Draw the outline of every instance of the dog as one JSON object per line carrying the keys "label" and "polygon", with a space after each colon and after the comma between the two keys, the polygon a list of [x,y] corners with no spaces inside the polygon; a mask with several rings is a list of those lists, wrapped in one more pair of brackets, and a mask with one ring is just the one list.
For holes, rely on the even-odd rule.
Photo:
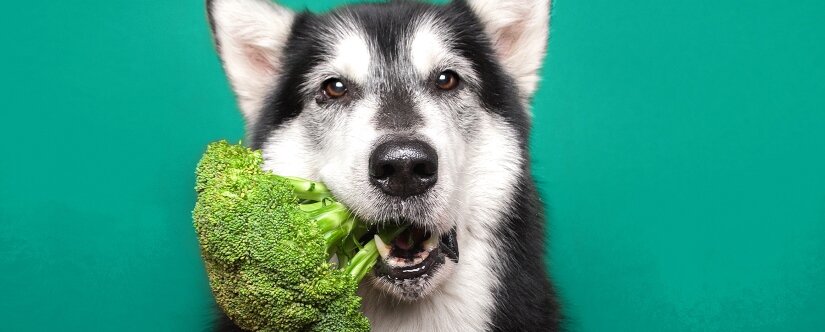
{"label": "dog", "polygon": [[[549,35],[550,0],[455,0],[444,5],[407,1],[350,5],[321,14],[293,11],[265,0],[207,0],[208,17],[218,53],[244,119],[248,146],[262,150],[265,169],[280,174],[318,180],[328,185],[334,195],[364,221],[374,224],[389,221],[410,225],[409,231],[390,243],[378,243],[381,256],[373,272],[358,286],[363,310],[374,331],[559,331],[561,323],[560,308],[544,262],[545,238],[543,208],[531,173],[528,142],[531,120],[530,103],[538,83]],[[215,328],[220,331],[240,330],[222,314]]]}

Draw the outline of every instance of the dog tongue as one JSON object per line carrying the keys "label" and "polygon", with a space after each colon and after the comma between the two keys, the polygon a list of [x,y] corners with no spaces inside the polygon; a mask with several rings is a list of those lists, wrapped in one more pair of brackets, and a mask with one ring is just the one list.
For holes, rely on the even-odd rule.
{"label": "dog tongue", "polygon": [[395,246],[402,250],[409,250],[413,248],[416,243],[422,243],[426,235],[424,231],[420,229],[411,227],[406,230],[397,236],[394,241]]}
{"label": "dog tongue", "polygon": [[410,240],[408,234],[404,234],[407,232],[404,232],[396,238],[395,243],[396,247],[397,247],[402,250],[409,250],[413,245],[414,244],[409,241]]}

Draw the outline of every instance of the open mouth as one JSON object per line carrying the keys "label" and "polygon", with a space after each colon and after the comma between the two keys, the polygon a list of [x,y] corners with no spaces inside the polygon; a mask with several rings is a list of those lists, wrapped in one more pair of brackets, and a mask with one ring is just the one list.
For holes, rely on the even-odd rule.
{"label": "open mouth", "polygon": [[433,234],[422,228],[412,225],[389,243],[384,243],[379,236],[375,236],[376,242],[381,258],[375,268],[375,275],[380,278],[394,283],[416,279],[425,279],[431,277],[436,270],[448,259],[458,262],[458,251],[455,228],[444,234]]}

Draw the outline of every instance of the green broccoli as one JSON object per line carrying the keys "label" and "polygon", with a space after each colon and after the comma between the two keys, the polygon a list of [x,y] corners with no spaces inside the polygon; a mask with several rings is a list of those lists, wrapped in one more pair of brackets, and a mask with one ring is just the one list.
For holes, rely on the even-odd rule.
{"label": "green broccoli", "polygon": [[[243,329],[257,331],[369,331],[369,322],[360,311],[361,299],[355,294],[358,283],[376,263],[378,255],[374,240],[362,245],[358,240],[368,234],[367,226],[358,221],[345,206],[333,199],[329,191],[323,184],[307,180],[277,176],[261,169],[262,157],[259,151],[221,141],[209,145],[197,168],[196,190],[198,195],[193,217],[211,287],[218,304],[231,319]],[[388,242],[402,230],[387,228],[378,234]],[[329,263],[334,256],[338,263]]]}

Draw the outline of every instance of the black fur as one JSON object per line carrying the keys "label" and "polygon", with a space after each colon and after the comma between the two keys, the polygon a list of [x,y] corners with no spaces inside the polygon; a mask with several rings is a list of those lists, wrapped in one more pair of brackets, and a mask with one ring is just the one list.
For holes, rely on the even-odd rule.
{"label": "black fur", "polygon": [[398,88],[393,88],[382,97],[380,107],[374,120],[379,128],[391,129],[395,131],[400,131],[413,129],[424,122],[420,114],[418,114],[408,93]]}
{"label": "black fur", "polygon": [[545,245],[544,218],[543,207],[529,169],[526,164],[513,209],[515,213],[499,231],[498,237],[504,245],[497,250],[508,253],[509,260],[503,260],[498,268],[501,278],[506,281],[495,291],[496,303],[491,331],[560,331],[562,319],[559,303],[547,273],[543,255],[535,254],[544,252]]}
{"label": "black fur", "polygon": [[305,34],[317,26],[317,17],[305,12],[298,15],[293,22],[292,31],[296,32],[291,35],[286,46],[288,50],[282,64],[285,71],[282,75],[282,79],[268,101],[265,111],[261,113],[250,134],[250,147],[254,149],[260,149],[268,134],[277,129],[281,124],[298,115],[303,108],[305,97],[300,94],[297,88],[304,81],[303,77],[313,66],[317,65],[320,60],[319,54],[322,54],[324,46]]}
{"label": "black fur", "polygon": [[[490,331],[560,331],[562,320],[561,310],[544,261],[545,255],[536,255],[545,252],[545,218],[542,203],[533,178],[529,162],[524,162],[515,200],[516,204],[512,209],[511,217],[499,228],[498,237],[504,247],[497,249],[511,259],[502,262],[498,269],[504,283],[495,291],[496,304]],[[453,31],[460,41],[458,49],[463,56],[471,60],[477,73],[481,74],[480,98],[488,108],[500,115],[521,133],[519,138],[524,160],[530,161],[529,147],[530,121],[528,113],[521,104],[514,80],[507,75],[496,60],[495,54],[479,20],[464,1],[455,1],[449,8],[454,12],[445,14],[454,19]]]}
{"label": "black fur", "polygon": [[[301,95],[296,87],[300,85],[308,71],[321,60],[319,56],[330,50],[315,37],[324,31],[336,17],[343,16],[355,19],[390,58],[397,57],[399,36],[405,36],[411,20],[425,14],[430,14],[447,23],[456,39],[456,51],[471,61],[480,78],[480,85],[473,88],[487,108],[499,115],[520,133],[519,142],[525,160],[529,160],[529,147],[530,117],[522,106],[514,80],[507,75],[496,60],[496,56],[479,20],[464,0],[456,0],[449,4],[440,6],[408,1],[394,1],[388,4],[370,4],[345,7],[320,16],[304,12],[296,17],[287,46],[281,81],[249,135],[251,148],[261,148],[269,134],[285,122],[298,115],[308,97]],[[490,331],[561,331],[561,314],[555,293],[548,276],[543,253],[545,249],[544,215],[541,201],[531,174],[529,163],[525,163],[519,183],[516,204],[497,234],[504,247],[499,249],[507,258],[497,268],[504,282],[495,292],[496,301]],[[421,120],[411,107],[405,107],[403,91],[389,90],[377,120],[401,127],[414,125]],[[215,327],[216,331],[241,331],[222,313]]]}

